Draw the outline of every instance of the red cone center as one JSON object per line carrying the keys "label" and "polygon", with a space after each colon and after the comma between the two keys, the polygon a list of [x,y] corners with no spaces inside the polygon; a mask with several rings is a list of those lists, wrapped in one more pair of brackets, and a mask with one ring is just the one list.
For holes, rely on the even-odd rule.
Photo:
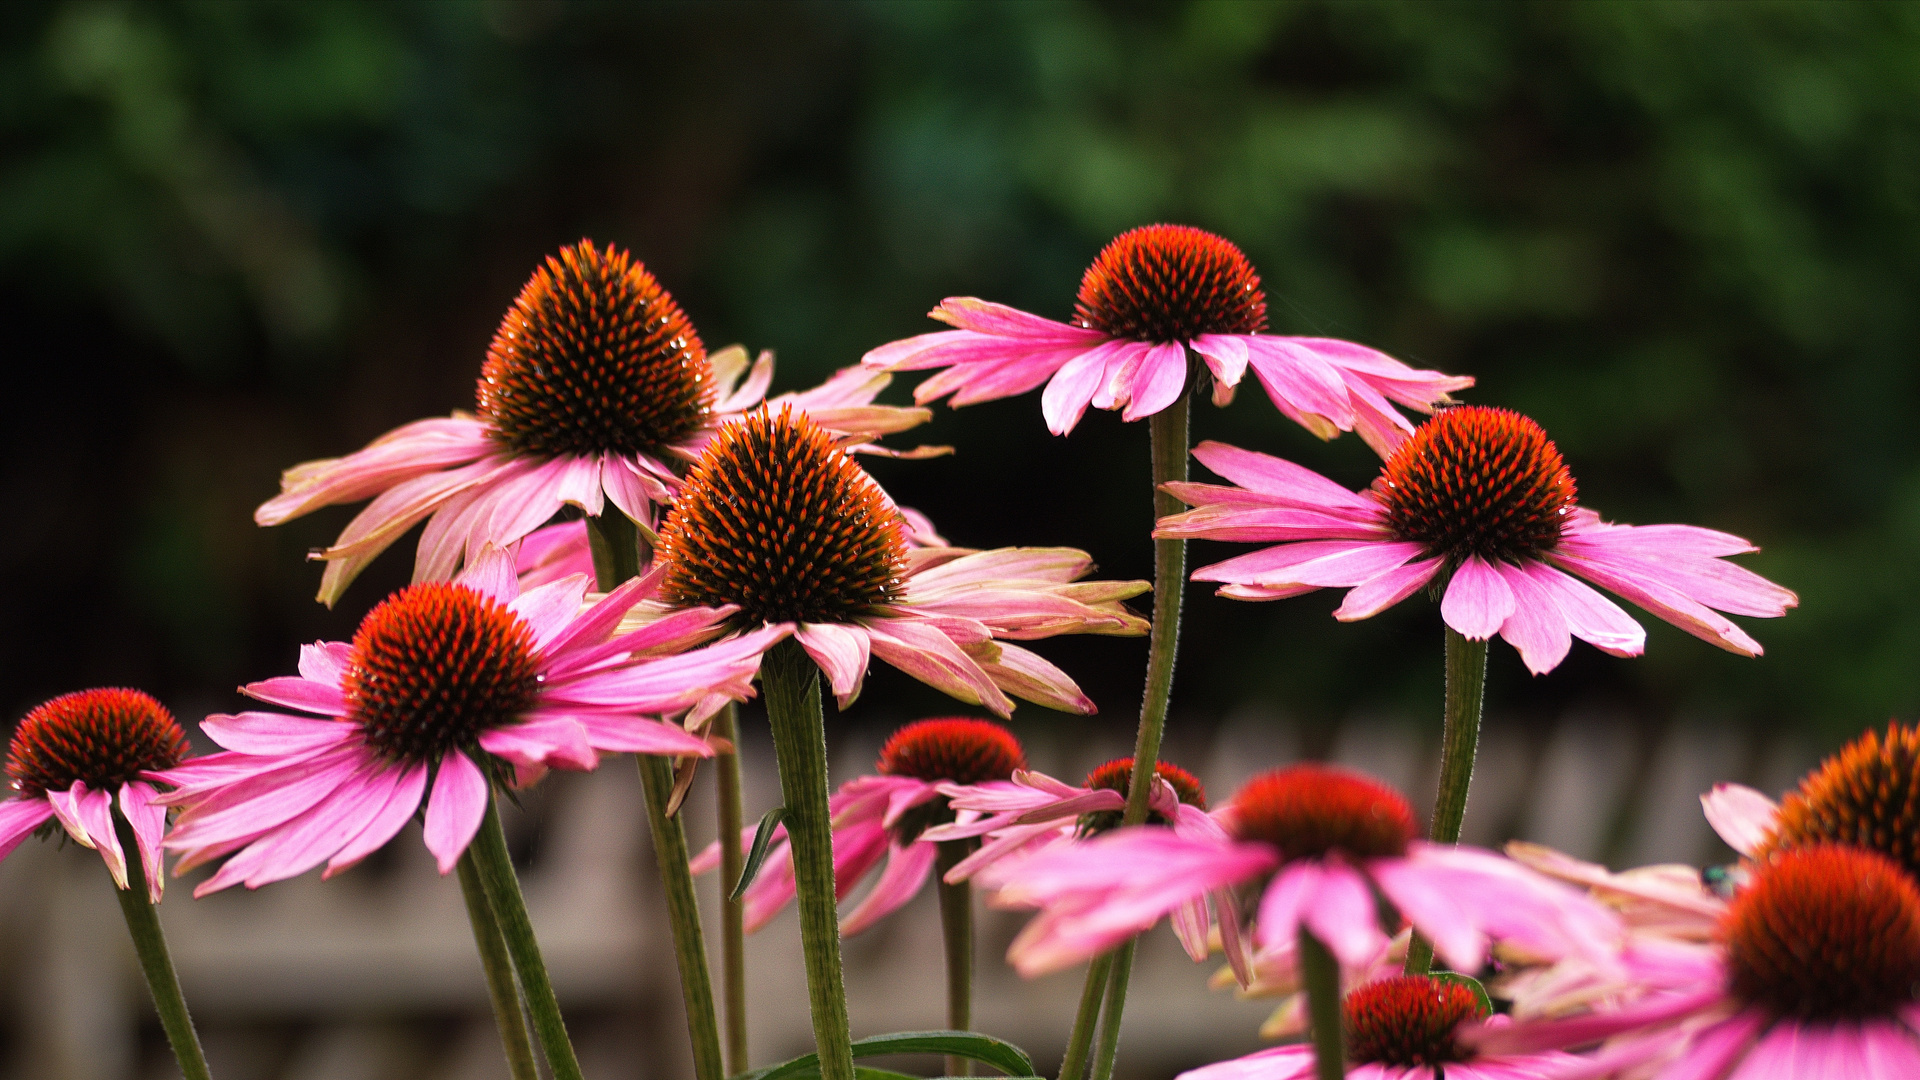
{"label": "red cone center", "polygon": [[1396,790],[1373,779],[1342,769],[1314,764],[1300,764],[1271,771],[1249,780],[1232,799],[1233,832],[1242,840],[1267,842],[1279,848],[1287,860],[1318,857],[1337,851],[1355,859],[1403,856],[1417,828],[1412,808]]}
{"label": "red cone center", "polygon": [[1920,890],[1892,861],[1876,852],[1830,844],[1783,852],[1760,866],[1753,883],[1735,898],[1723,922],[1731,987],[1735,995],[1787,1015],[1820,1020],[1856,1020],[1885,1015],[1915,1001],[1915,986],[1920,980]]}
{"label": "red cone center", "polygon": [[168,769],[180,763],[189,751],[189,740],[173,715],[153,697],[136,689],[106,688],[69,693],[45,702],[26,714],[9,743],[6,771],[14,790],[28,797],[44,796],[48,791],[66,791],[78,780],[93,790],[110,790],[137,778],[142,771]]}
{"label": "red cone center", "polygon": [[1134,229],[1110,241],[1083,276],[1076,304],[1076,322],[1116,338],[1155,343],[1187,342],[1203,334],[1258,334],[1266,329],[1266,306],[1258,275],[1243,253],[1226,239],[1195,227],[1159,224]]}
{"label": "red cone center", "polygon": [[882,749],[876,766],[880,774],[911,777],[930,782],[946,780],[958,784],[976,784],[988,781],[1010,779],[1014,771],[1027,768],[1022,744],[1004,726],[984,720],[968,718],[935,718],[909,723],[894,732]]}
{"label": "red cone center", "polygon": [[1457,562],[1471,555],[1513,562],[1538,556],[1558,544],[1575,505],[1576,485],[1557,448],[1535,421],[1509,410],[1479,406],[1461,406],[1442,410],[1419,427],[1387,460],[1372,490],[1386,508],[1388,523],[1399,539],[1422,544],[1429,555],[1446,555]]}
{"label": "red cone center", "polygon": [[1490,1013],[1468,986],[1425,976],[1397,976],[1367,984],[1350,992],[1344,1002],[1347,1054],[1354,1064],[1375,1062],[1402,1067],[1430,1066],[1467,1060],[1474,1055],[1455,1041],[1454,1032],[1463,1021],[1483,1019]]}

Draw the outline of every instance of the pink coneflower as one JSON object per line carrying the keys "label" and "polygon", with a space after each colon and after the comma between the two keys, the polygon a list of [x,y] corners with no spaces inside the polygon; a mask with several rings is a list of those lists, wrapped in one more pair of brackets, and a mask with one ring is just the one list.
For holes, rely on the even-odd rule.
{"label": "pink coneflower", "polygon": [[[934,866],[937,850],[924,831],[956,817],[941,789],[954,785],[1000,787],[1026,764],[1024,751],[1015,736],[996,723],[968,718],[940,718],[913,722],[897,730],[883,747],[876,766],[880,775],[860,777],[843,784],[830,801],[837,899],[844,900],[875,867],[885,866],[868,894],[839,921],[842,936],[858,934],[911,900],[922,889]],[[791,857],[782,828],[760,874],[742,897],[745,928],[752,933],[768,923],[796,894]],[[720,850],[717,841],[691,863],[694,873],[705,873],[720,866]]]}
{"label": "pink coneflower", "polygon": [[858,697],[871,658],[877,658],[958,699],[1009,716],[1012,695],[1062,711],[1092,713],[1096,707],[1062,670],[1010,642],[1073,633],[1139,636],[1148,626],[1121,602],[1150,588],[1145,582],[1079,581],[1093,566],[1086,553],[1062,548],[1007,548],[984,551],[910,546],[909,523],[885,493],[812,418],[790,407],[758,411],[722,427],[687,476],[661,533],[657,559],[666,576],[659,602],[636,607],[634,621],[656,618],[685,606],[735,606],[735,628],[765,627],[792,634],[826,676],[841,709]]}
{"label": "pink coneflower", "polygon": [[[1347,994],[1342,1005],[1348,1076],[1362,1080],[1543,1080],[1582,1062],[1579,1058],[1555,1051],[1500,1056],[1483,1053],[1455,1036],[1463,1029],[1500,1029],[1507,1019],[1493,1016],[1468,986],[1427,976],[1397,976],[1365,984]],[[1316,1075],[1315,1050],[1310,1044],[1277,1047],[1179,1074],[1178,1080],[1308,1080]]]}
{"label": "pink coneflower", "polygon": [[1709,961],[1689,971],[1668,966],[1643,973],[1643,997],[1616,1010],[1568,1019],[1528,1022],[1473,1036],[1473,1041],[1490,1052],[1515,1052],[1607,1042],[1583,1075],[1600,1076],[1626,1071],[1655,1080],[1719,1080],[1726,1077],[1846,1077],[1861,1080],[1902,1080],[1920,1075],[1920,891],[1895,863],[1876,852],[1828,843],[1784,851],[1755,866],[1753,878],[1727,906],[1720,944]]}
{"label": "pink coneflower", "polygon": [[1415,369],[1372,349],[1342,340],[1267,335],[1266,303],[1256,271],[1237,247],[1219,236],[1188,226],[1152,225],[1128,231],[1107,244],[1083,277],[1072,325],[969,297],[948,298],[929,315],[958,328],[886,344],[867,353],[862,363],[886,371],[948,368],[915,389],[921,404],[951,394],[954,407],[1022,394],[1046,382],[1042,411],[1053,434],[1069,434],[1089,406],[1122,412],[1126,422],[1152,415],[1172,404],[1189,385],[1191,351],[1211,374],[1214,404],[1227,405],[1249,365],[1279,410],[1323,439],[1354,429],[1383,456],[1413,429],[1389,402],[1426,412],[1475,380]]}
{"label": "pink coneflower", "polygon": [[[655,505],[667,500],[678,483],[672,462],[693,460],[721,422],[761,403],[772,377],[772,355],[764,352],[750,370],[744,350],[734,347],[709,356],[689,318],[647,269],[623,251],[584,240],[546,259],[510,307],[492,341],[478,385],[477,412],[408,423],[347,457],[308,462],[285,471],[281,494],[255,510],[256,523],[273,526],[328,505],[374,499],[318,557],[328,561],[318,598],[331,605],[363,567],[416,523],[428,520],[417,554],[415,581],[446,580],[490,543],[508,547],[570,505],[597,517],[609,502],[636,522],[652,524]],[[815,391],[786,399],[821,410],[821,423],[864,449],[874,437],[923,423],[926,411],[870,405],[883,383],[871,373],[849,368]]]}
{"label": "pink coneflower", "polygon": [[113,822],[115,805],[132,829],[151,901],[158,904],[163,893],[161,840],[166,828],[166,810],[153,802],[158,791],[145,779],[147,773],[176,766],[190,750],[186,735],[171,713],[151,696],[136,690],[111,688],[81,691],[53,698],[27,713],[9,742],[6,772],[15,797],[0,802],[0,859],[54,818],[76,842],[99,851],[119,889],[129,889],[128,865]]}
{"label": "pink coneflower", "polygon": [[[1250,780],[1216,816],[1223,830],[1212,838],[1155,828],[1124,828],[1085,843],[1050,848],[999,873],[983,874],[999,906],[1040,908],[1009,949],[1009,959],[1024,976],[1045,974],[1097,954],[1148,928],[1162,916],[1213,891],[1264,882],[1254,918],[1253,945],[1263,950],[1310,929],[1346,967],[1360,968],[1377,958],[1399,926],[1382,927],[1375,895],[1384,896],[1455,970],[1479,970],[1491,938],[1515,940],[1542,953],[1603,952],[1618,942],[1618,920],[1587,898],[1490,852],[1418,841],[1412,809],[1397,792],[1362,775],[1306,763],[1270,772]],[[1219,913],[1223,933],[1237,916],[1231,907]]]}
{"label": "pink coneflower", "polygon": [[1245,600],[1281,599],[1328,587],[1351,588],[1334,617],[1345,622],[1368,618],[1437,580],[1446,582],[1440,612],[1448,626],[1476,642],[1500,633],[1535,674],[1551,671],[1565,657],[1575,636],[1615,656],[1640,655],[1645,632],[1624,610],[1575,577],[1606,587],[1699,638],[1741,655],[1758,656],[1762,647],[1719,612],[1775,618],[1797,603],[1796,595],[1723,558],[1758,549],[1736,536],[1688,525],[1629,526],[1606,523],[1575,502],[1575,484],[1556,447],[1534,421],[1505,409],[1465,406],[1440,411],[1389,457],[1371,488],[1356,493],[1293,463],[1213,441],[1195,447],[1196,458],[1240,487],[1175,482],[1166,488],[1196,509],[1161,519],[1155,536],[1281,543],[1194,571],[1193,580],[1225,582],[1218,594]]}
{"label": "pink coneflower", "polygon": [[388,841],[424,804],[425,842],[443,874],[453,869],[489,806],[489,776],[515,767],[525,780],[547,768],[592,769],[604,751],[709,756],[713,749],[676,725],[646,718],[685,710],[712,694],[749,698],[758,654],[785,632],[766,630],[689,652],[679,651],[711,636],[732,609],[696,608],[632,634],[613,635],[622,614],[658,584],[659,574],[630,581],[591,607],[582,607],[586,582],[578,576],[518,594],[507,555],[491,546],[457,583],[420,583],[392,595],[366,615],[352,643],[324,642],[302,648],[299,676],[269,679],[243,688],[252,698],[318,715],[306,717],[259,711],[209,717],[201,727],[228,752],[148,775],[180,786],[162,800],[185,808],[165,846],[185,853],[175,873],[232,854],[219,871],[195,889],[196,897],[243,882],[250,888],[297,875],[325,861],[328,877],[355,864]]}
{"label": "pink coneflower", "polygon": [[1719,784],[1701,798],[1707,818],[1723,839],[1740,854],[1761,861],[1778,851],[1831,842],[1875,850],[1895,861],[1909,876],[1920,882],[1920,730],[1890,722],[1884,739],[1871,729],[1826,759],[1778,804],[1758,791],[1738,784]]}

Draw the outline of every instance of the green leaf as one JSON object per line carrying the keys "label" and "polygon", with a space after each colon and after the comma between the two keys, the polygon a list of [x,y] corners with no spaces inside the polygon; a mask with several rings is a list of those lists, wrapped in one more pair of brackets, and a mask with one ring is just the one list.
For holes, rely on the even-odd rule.
{"label": "green leaf", "polygon": [[[988,1065],[1011,1077],[1027,1080],[1035,1075],[1031,1059],[1013,1044],[982,1034],[958,1031],[920,1031],[888,1034],[855,1041],[851,1046],[854,1058],[888,1054],[925,1053],[962,1057]],[[808,1054],[763,1070],[738,1076],[733,1080],[809,1080],[820,1075],[817,1054]],[[896,1080],[904,1074],[862,1067],[856,1069],[856,1080]]]}
{"label": "green leaf", "polygon": [[756,877],[766,858],[772,843],[775,830],[786,813],[783,805],[768,811],[759,823],[739,880],[728,898],[737,903]]}
{"label": "green leaf", "polygon": [[1473,977],[1455,972],[1438,971],[1429,973],[1429,978],[1442,983],[1464,986],[1474,993],[1481,1008],[1490,1014],[1494,1011],[1490,997],[1483,984]]}

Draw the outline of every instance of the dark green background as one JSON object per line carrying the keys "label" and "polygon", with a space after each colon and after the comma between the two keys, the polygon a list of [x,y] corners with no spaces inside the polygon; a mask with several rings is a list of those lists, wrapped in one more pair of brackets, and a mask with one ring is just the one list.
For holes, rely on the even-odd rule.
{"label": "dark green background", "polygon": [[[1920,450],[1916,450],[1916,270],[1920,270],[1920,10],[1907,4],[1428,3],[19,4],[0,7],[0,318],[5,352],[0,579],[4,703],[14,717],[45,696],[100,682],[141,684],[190,712],[236,707],[235,683],[290,671],[298,641],[349,636],[361,612],[406,577],[411,540],[384,558],[332,614],[309,601],[320,571],[300,558],[346,523],[346,510],[263,531],[248,516],[287,464],[350,451],[398,423],[464,406],[498,316],[540,256],[583,235],[633,248],[674,289],[712,347],[735,341],[779,351],[778,391],[809,385],[878,343],[935,328],[922,314],[945,295],[978,295],[1062,319],[1089,258],[1118,230],[1163,219],[1213,228],[1240,243],[1266,278],[1273,332],[1347,336],[1419,364],[1480,377],[1468,399],[1526,410],[1560,441],[1587,505],[1621,521],[1698,523],[1750,536],[1767,550],[1743,562],[1800,592],[1804,605],[1784,620],[1747,622],[1769,655],[1741,660],[1651,620],[1646,658],[1617,661],[1580,644],[1552,676],[1531,680],[1504,644],[1493,650],[1492,707],[1542,718],[1596,700],[1659,724],[1681,715],[1837,737],[1915,710],[1920,619]],[[1097,412],[1067,441],[1048,437],[1034,396],[946,412],[926,436],[959,447],[953,460],[876,465],[881,480],[965,545],[1077,544],[1114,576],[1150,573],[1145,428]],[[1424,598],[1359,626],[1328,619],[1338,594],[1247,606],[1192,591],[1174,718],[1197,726],[1254,699],[1315,725],[1364,708],[1438,717],[1440,633]],[[1298,459],[1359,487],[1375,465],[1356,438],[1322,445],[1281,419],[1252,384],[1230,410],[1197,407],[1195,431]],[[1131,728],[1144,645],[1096,639],[1040,647],[1082,679],[1116,729]],[[905,678],[877,671],[860,711],[889,721],[945,707]]]}

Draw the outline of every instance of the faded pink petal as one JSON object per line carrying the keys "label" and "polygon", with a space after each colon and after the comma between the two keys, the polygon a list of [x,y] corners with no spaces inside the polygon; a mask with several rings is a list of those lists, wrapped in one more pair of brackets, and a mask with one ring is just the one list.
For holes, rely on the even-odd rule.
{"label": "faded pink petal", "polygon": [[464,753],[454,750],[442,758],[426,810],[424,836],[427,848],[436,856],[439,871],[443,876],[451,871],[479,828],[487,809],[490,793],[487,779]]}
{"label": "faded pink petal", "polygon": [[991,661],[979,661],[978,665],[997,688],[1012,696],[1059,711],[1080,715],[1092,715],[1098,711],[1096,705],[1064,671],[1031,651],[1019,646],[1003,643],[998,646],[998,659]]}
{"label": "faded pink petal", "polygon": [[1719,783],[1700,798],[1704,813],[1710,825],[1727,844],[1742,856],[1753,857],[1777,830],[1779,807],[1774,801],[1755,789],[1734,783]]}
{"label": "faded pink petal", "polygon": [[1471,640],[1485,640],[1491,637],[1514,611],[1516,600],[1504,579],[1477,554],[1468,556],[1456,569],[1442,600],[1441,613],[1446,624]]}
{"label": "faded pink petal", "polygon": [[470,462],[494,450],[486,423],[468,418],[455,417],[420,420],[388,433],[358,453],[341,458],[312,461],[288,469],[282,476],[282,493],[255,510],[255,523],[265,526],[278,524],[325,506],[360,501],[423,473]]}
{"label": "faded pink petal", "polygon": [[964,653],[942,632],[914,619],[874,619],[865,624],[870,636],[872,654],[913,677],[960,700],[985,707],[1002,717],[1010,716],[1013,706],[978,663]]}
{"label": "faded pink petal", "polygon": [[793,635],[827,677],[838,708],[844,710],[859,696],[869,661],[870,637],[862,627],[827,623],[800,623]]}

